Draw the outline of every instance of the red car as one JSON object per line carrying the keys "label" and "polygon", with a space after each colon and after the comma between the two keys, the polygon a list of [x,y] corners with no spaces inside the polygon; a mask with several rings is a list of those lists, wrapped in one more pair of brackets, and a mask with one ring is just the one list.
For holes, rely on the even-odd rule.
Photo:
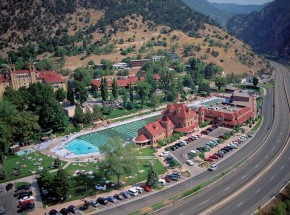
{"label": "red car", "polygon": [[209,157],[210,158],[204,158],[204,160],[209,162],[213,162],[213,159]]}
{"label": "red car", "polygon": [[152,190],[152,188],[150,186],[146,185],[142,185],[141,188],[142,188],[147,192],[151,192]]}
{"label": "red car", "polygon": [[214,154],[210,156],[209,157],[209,158],[216,159],[220,158],[216,155]]}
{"label": "red car", "polygon": [[202,133],[200,134],[208,135],[210,133],[206,130],[204,130],[200,132]]}
{"label": "red car", "polygon": [[225,136],[221,135],[217,138],[222,139],[224,139],[224,137]]}
{"label": "red car", "polygon": [[216,125],[212,125],[212,128],[216,129],[217,128],[220,126]]}

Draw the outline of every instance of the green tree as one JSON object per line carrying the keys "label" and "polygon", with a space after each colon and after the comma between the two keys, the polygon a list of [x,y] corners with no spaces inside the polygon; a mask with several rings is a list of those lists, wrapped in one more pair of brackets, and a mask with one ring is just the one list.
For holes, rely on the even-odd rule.
{"label": "green tree", "polygon": [[118,91],[117,80],[115,79],[113,80],[112,89],[112,94],[115,101],[118,97]]}
{"label": "green tree", "polygon": [[26,105],[26,101],[27,95],[26,97],[27,92],[26,88],[21,88],[18,90],[14,90],[10,87],[7,87],[3,95],[3,99],[4,99],[12,104],[19,110],[24,110]]}
{"label": "green tree", "polygon": [[127,108],[128,100],[128,94],[127,89],[124,94],[122,96],[123,107],[126,109]]}
{"label": "green tree", "polygon": [[253,85],[256,86],[258,85],[259,81],[258,77],[256,76],[254,76],[253,79]]}
{"label": "green tree", "polygon": [[101,108],[97,105],[96,104],[93,108],[93,119],[95,120],[99,120],[102,116]]}
{"label": "green tree", "polygon": [[62,102],[66,97],[66,93],[62,87],[60,88],[58,88],[55,92],[55,97],[58,102]]}
{"label": "green tree", "polygon": [[14,141],[24,142],[28,142],[33,137],[34,133],[38,132],[40,130],[40,126],[38,124],[39,117],[38,116],[33,114],[32,112],[22,111],[23,112],[18,112],[13,118],[11,124],[12,122],[13,127],[12,132]]}
{"label": "green tree", "polygon": [[105,159],[99,162],[99,167],[102,174],[106,176],[115,175],[117,178],[117,185],[121,184],[120,183],[120,179],[121,175],[126,174],[130,174],[135,170],[137,165],[136,164],[138,161],[136,156],[136,152],[135,145],[131,143],[125,144],[124,144],[122,140],[118,138],[111,138],[106,144],[102,144],[99,148],[101,153],[104,155]]}
{"label": "green tree", "polygon": [[107,79],[103,78],[101,80],[101,86],[100,84],[101,92],[101,96],[103,101],[107,101],[108,97],[108,86]]}
{"label": "green tree", "polygon": [[71,182],[68,173],[63,169],[59,169],[57,172],[57,173],[53,179],[53,185],[55,193],[56,198],[61,199],[65,199],[69,196],[71,189]]}
{"label": "green tree", "polygon": [[87,102],[88,94],[87,89],[84,83],[85,82],[82,82],[76,81],[76,86],[75,90],[76,98],[80,103],[82,105],[86,100]]}
{"label": "green tree", "polygon": [[11,127],[3,122],[0,121],[0,151],[4,152],[8,152],[9,147],[11,144],[12,136]]}
{"label": "green tree", "polygon": [[221,87],[225,87],[226,86],[226,82],[227,82],[226,78],[219,76],[217,76],[214,80],[216,87],[217,85],[219,92],[221,88]]}
{"label": "green tree", "polygon": [[74,119],[76,123],[82,123],[84,120],[84,114],[82,108],[78,105],[76,105],[75,110]]}
{"label": "green tree", "polygon": [[54,164],[53,164],[55,168],[60,168],[61,166],[61,161],[58,156],[54,161]]}
{"label": "green tree", "polygon": [[129,98],[132,104],[134,101],[134,88],[132,84],[130,82],[129,87]]}
{"label": "green tree", "polygon": [[86,107],[84,115],[84,121],[83,119],[84,123],[88,124],[92,122],[93,120],[93,115],[89,108],[87,107]]}
{"label": "green tree", "polygon": [[67,100],[71,103],[69,104],[74,105],[75,103],[74,90],[72,84],[72,82],[70,81],[68,81],[68,85],[67,96]]}
{"label": "green tree", "polygon": [[149,186],[153,187],[157,187],[157,186],[159,183],[159,177],[153,166],[153,165],[150,161],[149,163],[149,168],[147,176],[147,180],[146,184]]}
{"label": "green tree", "polygon": [[90,86],[92,79],[92,73],[91,69],[83,67],[80,67],[78,68],[74,71],[73,76],[76,81],[83,82],[86,87],[89,86]]}
{"label": "green tree", "polygon": [[39,185],[45,189],[48,189],[53,187],[52,182],[53,182],[53,178],[51,174],[45,167],[40,173],[38,181],[41,184]]}
{"label": "green tree", "polygon": [[144,101],[146,101],[148,98],[149,93],[150,95],[151,86],[146,82],[138,81],[136,84],[136,90],[139,95],[141,98],[141,104],[143,107]]}

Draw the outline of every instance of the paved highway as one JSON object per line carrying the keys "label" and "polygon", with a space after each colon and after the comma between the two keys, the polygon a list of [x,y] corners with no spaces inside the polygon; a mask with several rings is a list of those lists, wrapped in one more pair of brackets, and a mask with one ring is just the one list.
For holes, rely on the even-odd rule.
{"label": "paved highway", "polygon": [[[247,157],[255,152],[260,154],[252,158],[233,173],[214,185],[213,185],[201,192],[197,195],[187,199],[178,204],[174,207],[170,207],[159,213],[163,214],[195,214],[202,211],[215,203],[219,202],[218,198],[221,196],[225,197],[254,177],[258,174],[263,166],[271,161],[273,157],[272,154],[277,154],[279,149],[282,147],[278,144],[272,144],[278,139],[269,134],[272,130],[271,134],[275,133],[279,129],[282,131],[278,126],[278,120],[273,121],[274,119],[273,115],[274,111],[273,98],[273,91],[271,88],[267,88],[266,100],[263,105],[263,109],[262,113],[264,117],[264,122],[261,128],[253,138],[251,142],[242,148],[234,155],[223,161],[219,164],[220,167],[214,172],[205,172],[192,178],[193,186],[197,185],[206,180],[220,173],[224,170],[232,167],[232,165]],[[118,205],[117,207],[113,207],[104,211],[101,211],[97,214],[126,214],[154,204],[174,195],[186,190],[191,187],[191,181],[187,180],[173,187],[167,189],[160,192],[154,193],[143,198],[137,199],[127,204]],[[281,115],[286,112],[284,105],[277,105],[276,113],[281,112],[276,118],[282,119],[280,123],[284,120],[285,122],[289,120]],[[282,95],[276,95],[278,104],[285,102],[286,98]],[[285,125],[282,133],[289,133]],[[235,185],[237,179],[242,179],[239,183]],[[243,175],[237,173],[242,170],[244,170]],[[256,168],[257,172],[249,171]],[[277,86],[281,86],[280,85],[277,80]],[[252,161],[252,159],[256,158],[253,163]],[[268,141],[264,142],[267,137]],[[189,210],[185,211],[187,207]],[[275,141],[273,143],[273,137]]]}
{"label": "paved highway", "polygon": [[[265,203],[276,194],[290,178],[290,150],[288,138],[289,138],[289,108],[288,99],[285,93],[285,89],[290,93],[289,85],[290,81],[289,72],[282,66],[275,64],[276,68],[276,78],[275,83],[276,87],[275,94],[275,119],[269,135],[263,144],[248,161],[233,172],[220,181],[201,192],[197,195],[186,199],[175,205],[160,212],[160,214],[232,214],[236,213],[241,214],[252,214],[257,208]],[[288,140],[288,145],[278,158],[276,162],[271,166],[271,162],[277,157]],[[253,180],[266,168],[270,168],[257,180]],[[256,139],[249,143],[256,146],[258,140]],[[267,130],[265,126],[261,128],[261,132]],[[287,85],[284,87],[284,80]]]}

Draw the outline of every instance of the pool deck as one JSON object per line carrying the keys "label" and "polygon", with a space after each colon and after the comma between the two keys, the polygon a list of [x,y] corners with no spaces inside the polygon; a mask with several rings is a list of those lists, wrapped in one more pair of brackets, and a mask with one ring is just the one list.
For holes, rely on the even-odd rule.
{"label": "pool deck", "polygon": [[[51,157],[59,157],[63,160],[70,161],[77,161],[84,162],[101,159],[102,156],[99,153],[79,154],[78,155],[74,154],[65,148],[64,146],[74,139],[80,136],[100,131],[122,125],[132,122],[144,119],[155,116],[160,115],[164,109],[168,105],[164,105],[158,108],[160,111],[155,112],[141,116],[134,114],[132,114],[132,119],[113,123],[109,125],[97,128],[90,128],[79,132],[64,136],[58,137],[48,141],[42,143],[34,147],[37,150]],[[208,98],[202,98],[198,100],[191,102],[184,103],[189,106],[201,105],[204,103],[217,99],[222,99],[217,97],[212,97]],[[127,117],[131,115],[127,115],[123,117]],[[122,117],[119,118],[122,119]]]}

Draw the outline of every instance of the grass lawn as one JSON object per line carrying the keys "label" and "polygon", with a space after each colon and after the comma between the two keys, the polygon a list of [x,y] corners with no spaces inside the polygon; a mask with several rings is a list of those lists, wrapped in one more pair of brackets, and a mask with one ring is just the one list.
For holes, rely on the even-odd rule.
{"label": "grass lawn", "polygon": [[258,121],[253,128],[252,127],[251,131],[256,131],[261,125],[263,121],[263,120],[262,116],[261,119],[260,117]]}
{"label": "grass lawn", "polygon": [[154,150],[150,147],[146,147],[148,148],[142,148],[138,149],[138,155],[136,156],[154,156]]}
{"label": "grass lawn", "polygon": [[[89,162],[85,163],[73,163],[68,166],[66,170],[71,178],[72,191],[71,193],[72,197],[68,200],[71,201],[77,199],[83,198],[85,196],[91,196],[103,193],[102,191],[97,191],[94,186],[99,183],[100,184],[105,184],[106,179],[107,180],[116,184],[117,180],[116,176],[112,176],[108,178],[104,179],[100,173],[99,174],[98,167],[98,163]],[[125,175],[121,176],[121,181],[125,183],[121,186],[133,185],[139,182],[147,180],[147,173],[149,168],[148,165],[149,160],[138,160],[136,171],[130,175]],[[156,159],[154,162],[154,168],[158,174],[163,174],[167,169],[162,165],[160,161]],[[90,178],[84,173],[92,171],[94,178]],[[146,147],[146,150],[144,149],[147,155],[153,155],[153,149],[151,153]],[[83,173],[77,176],[72,175],[78,170]],[[113,190],[115,188],[111,188],[107,191]]]}
{"label": "grass lawn", "polygon": [[15,185],[16,190],[18,187],[19,187],[23,185],[28,185],[31,183],[25,182],[17,182]]}
{"label": "grass lawn", "polygon": [[261,84],[260,85],[260,86],[265,87],[275,88],[274,87],[274,83],[270,82],[271,83]]}
{"label": "grass lawn", "polygon": [[[37,171],[41,169],[41,167],[49,169],[52,163],[55,159],[49,157],[38,152],[31,152],[31,153],[21,156],[14,155],[10,156],[7,157],[4,162],[4,168],[7,174],[7,175],[6,179],[0,181],[1,182],[13,180],[21,178],[35,174]],[[64,165],[67,163],[64,161],[62,161],[62,165]],[[0,168],[0,173],[4,170]]]}

